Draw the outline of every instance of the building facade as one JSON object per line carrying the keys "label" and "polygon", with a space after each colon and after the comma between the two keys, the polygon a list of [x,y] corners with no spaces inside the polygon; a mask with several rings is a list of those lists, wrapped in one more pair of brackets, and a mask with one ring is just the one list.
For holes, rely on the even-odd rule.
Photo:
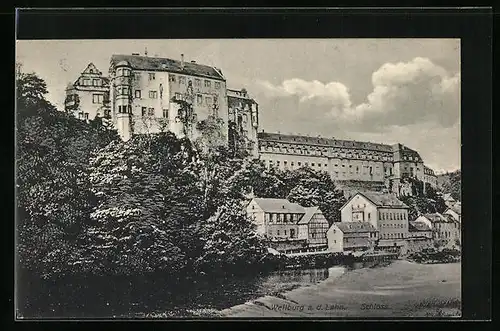
{"label": "building facade", "polygon": [[430,184],[433,188],[437,188],[438,184],[437,177],[434,171],[430,168],[424,165],[424,175],[423,182],[426,183]]}
{"label": "building facade", "polygon": [[109,83],[108,78],[103,76],[102,72],[98,70],[94,64],[90,63],[77,79],[74,83],[69,84],[66,89],[66,95],[64,104],[66,112],[72,113],[76,117],[83,120],[91,120],[98,116],[104,116],[109,115],[110,106],[109,101]]}
{"label": "building facade", "polygon": [[303,167],[308,167],[317,171],[323,171],[329,173],[332,179],[338,181],[367,181],[383,183],[390,179],[394,181],[409,177],[418,179],[422,181],[430,180],[429,184],[435,187],[437,182],[429,176],[424,176],[424,163],[418,152],[400,144],[389,145],[367,142],[362,142],[330,138],[314,137],[274,133],[258,132],[258,138],[260,159],[264,161],[267,167],[275,167],[283,170],[287,169],[291,170]]}
{"label": "building facade", "polygon": [[111,115],[118,131],[123,140],[128,140],[133,134],[154,133],[165,131],[171,131],[179,137],[188,137],[193,140],[199,137],[203,121],[208,120],[210,116],[222,120],[223,125],[221,135],[227,142],[228,128],[228,114],[226,80],[221,71],[215,67],[199,64],[193,61],[185,62],[182,54],[181,61],[163,58],[134,55],[113,55],[109,67]]}
{"label": "building facade", "polygon": [[393,194],[389,193],[371,192],[361,192],[352,196],[341,208],[341,222],[367,222],[373,225],[374,228],[379,231],[379,240],[377,246],[382,249],[387,248],[391,248],[398,249],[406,245],[405,241],[408,236],[408,207]]}
{"label": "building facade", "polygon": [[425,224],[432,230],[433,238],[436,241],[440,241],[446,243],[453,243],[457,240],[461,243],[461,234],[460,223],[453,218],[452,216],[448,215],[443,215],[439,213],[428,213],[430,214],[425,214],[418,217],[414,222],[421,222]]}
{"label": "building facade", "polygon": [[230,143],[239,145],[234,147],[247,152],[251,157],[258,157],[258,142],[257,138],[259,121],[259,111],[257,102],[250,97],[246,89],[237,90],[231,89],[227,89],[228,115],[229,126],[235,131],[231,132],[235,135],[230,137]]}
{"label": "building facade", "polygon": [[253,198],[246,208],[247,214],[251,220],[255,223],[257,233],[268,237],[272,239],[288,239],[292,240],[305,239],[307,238],[299,238],[298,225],[299,220],[304,216],[306,212],[304,208],[298,204],[292,203],[285,199]]}
{"label": "building facade", "polygon": [[270,239],[273,246],[277,250],[311,247],[327,246],[327,242],[326,233],[329,227],[328,222],[322,212],[318,207],[303,207],[295,203],[292,203],[285,199],[255,198],[250,201],[246,208],[246,211],[249,218],[256,226],[256,232]]}
{"label": "building facade", "polygon": [[449,215],[453,217],[454,219],[460,223],[461,223],[461,207],[460,203],[455,203],[455,204],[448,208],[446,210],[444,213],[445,215]]}
{"label": "building facade", "polygon": [[410,221],[409,224],[409,228],[407,242],[408,243],[407,248],[407,253],[413,253],[425,249],[432,248],[433,242],[433,238],[432,229],[426,224],[422,222]]}
{"label": "building facade", "polygon": [[326,234],[329,228],[329,224],[324,215],[318,207],[306,207],[304,216],[299,220],[298,224],[299,238],[305,238],[309,247],[314,246],[327,246],[327,239]]}

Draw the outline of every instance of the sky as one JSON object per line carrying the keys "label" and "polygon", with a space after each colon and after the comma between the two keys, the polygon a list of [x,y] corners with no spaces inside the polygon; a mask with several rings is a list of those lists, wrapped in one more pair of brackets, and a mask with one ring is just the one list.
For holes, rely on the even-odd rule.
{"label": "sky", "polygon": [[460,39],[224,39],[166,40],[66,40],[16,41],[16,61],[22,63],[24,72],[35,72],[47,82],[49,92],[47,99],[62,108],[66,86],[75,80],[91,61],[106,75],[111,55],[136,53],[178,59],[184,54],[185,60],[211,65],[221,69],[230,88],[245,88],[259,104],[260,130],[385,143],[390,144],[398,142],[418,151],[426,164],[438,173],[460,169]]}

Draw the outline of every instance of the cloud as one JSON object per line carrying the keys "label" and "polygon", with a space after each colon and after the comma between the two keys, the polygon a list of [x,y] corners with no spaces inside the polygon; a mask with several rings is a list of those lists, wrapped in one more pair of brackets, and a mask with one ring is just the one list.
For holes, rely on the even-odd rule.
{"label": "cloud", "polygon": [[381,131],[391,126],[403,126],[423,122],[437,123],[444,128],[450,127],[457,123],[459,116],[460,95],[459,91],[460,83],[460,74],[450,74],[442,67],[435,64],[427,58],[417,57],[408,62],[390,63],[384,64],[372,74],[372,81],[373,89],[366,97],[365,101],[356,105],[352,103],[349,90],[344,84],[337,82],[323,83],[317,80],[307,81],[297,78],[286,80],[279,85],[274,85],[266,81],[259,82],[260,86],[267,95],[277,98],[299,97],[299,110],[306,112],[313,108],[315,113],[322,108],[324,120],[334,120],[336,124],[346,126],[355,131]]}

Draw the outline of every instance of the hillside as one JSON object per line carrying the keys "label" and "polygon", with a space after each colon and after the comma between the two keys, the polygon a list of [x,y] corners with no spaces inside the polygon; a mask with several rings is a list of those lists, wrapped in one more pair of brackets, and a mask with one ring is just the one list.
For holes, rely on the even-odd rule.
{"label": "hillside", "polygon": [[461,169],[453,172],[449,173],[442,174],[437,176],[438,184],[438,188],[444,193],[451,193],[454,199],[461,200]]}

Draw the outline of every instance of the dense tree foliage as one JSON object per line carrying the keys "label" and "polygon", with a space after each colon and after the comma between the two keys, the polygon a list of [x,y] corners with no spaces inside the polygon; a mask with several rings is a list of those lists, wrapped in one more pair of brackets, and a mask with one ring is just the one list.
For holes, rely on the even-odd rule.
{"label": "dense tree foliage", "polygon": [[179,139],[170,132],[133,136],[128,142],[123,142],[105,119],[99,117],[89,122],[81,121],[64,112],[58,111],[43,97],[47,92],[45,82],[34,74],[19,73],[17,79],[17,127],[18,261],[22,267],[47,277],[69,274],[121,275],[151,272],[175,273],[187,268],[190,272],[241,271],[247,266],[261,265],[269,257],[264,239],[255,233],[253,223],[246,217],[245,208],[251,197],[287,198],[305,206],[319,206],[331,222],[339,220],[338,210],[344,200],[327,174],[304,169],[289,171],[268,169],[258,160],[242,157],[230,146],[221,145],[221,122],[211,117],[196,127],[202,135],[193,143],[187,139]]}
{"label": "dense tree foliage", "polygon": [[17,115],[16,163],[17,215],[18,261],[25,267],[36,269],[44,275],[65,270],[65,264],[76,243],[75,238],[89,220],[95,200],[91,191],[87,168],[88,158],[93,150],[101,148],[118,137],[115,132],[105,128],[99,122],[88,124],[58,110],[43,97],[47,92],[46,83],[35,74],[18,72],[16,89],[17,99],[16,107]]}
{"label": "dense tree foliage", "polygon": [[446,210],[446,206],[444,201],[442,197],[438,195],[436,191],[429,185],[425,184],[421,181],[416,179],[408,179],[412,184],[413,192],[413,196],[403,196],[400,198],[404,203],[410,207],[409,212],[409,220],[415,220],[419,216],[423,214],[430,213],[442,213]]}
{"label": "dense tree foliage", "polygon": [[438,183],[440,188],[443,193],[450,193],[455,200],[461,201],[461,171],[457,169],[457,171],[440,175],[438,177]]}

